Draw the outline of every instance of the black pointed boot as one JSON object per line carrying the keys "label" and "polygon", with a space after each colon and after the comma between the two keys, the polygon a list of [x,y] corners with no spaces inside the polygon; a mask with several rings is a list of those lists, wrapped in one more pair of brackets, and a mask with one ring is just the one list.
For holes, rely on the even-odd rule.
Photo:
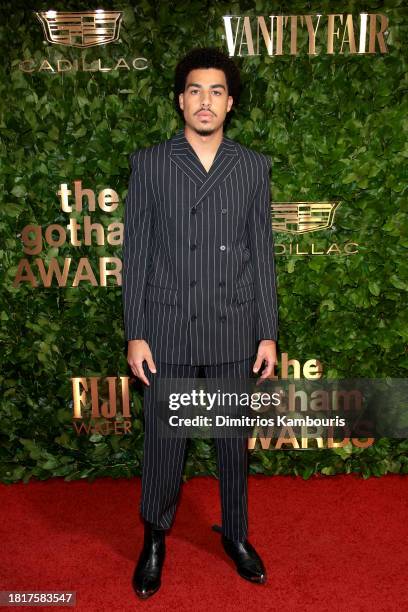
{"label": "black pointed boot", "polygon": [[224,549],[227,554],[235,563],[238,574],[243,578],[252,582],[262,584],[266,583],[267,575],[263,562],[254,548],[248,540],[242,541],[234,541],[223,535],[221,538]]}
{"label": "black pointed boot", "polygon": [[138,597],[145,599],[157,592],[161,585],[161,574],[165,556],[165,530],[157,529],[150,523],[145,520],[144,533],[144,544],[132,577],[132,586]]}

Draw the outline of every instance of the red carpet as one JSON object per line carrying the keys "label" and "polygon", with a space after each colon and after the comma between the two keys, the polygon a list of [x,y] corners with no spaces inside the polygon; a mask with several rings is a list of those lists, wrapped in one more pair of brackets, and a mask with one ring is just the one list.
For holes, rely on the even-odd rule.
{"label": "red carpet", "polygon": [[[167,555],[161,590],[149,600],[140,601],[132,592],[130,580],[141,543],[143,530],[138,511],[140,479],[124,480],[101,479],[91,483],[85,481],[65,482],[60,479],[25,484],[1,485],[1,539],[0,590],[76,590],[77,596],[76,611],[184,610],[191,612],[243,610],[360,612],[408,610],[407,563],[407,516],[408,482],[405,477],[393,475],[365,480],[352,475],[313,478],[306,482],[299,478],[253,476],[249,477],[249,538],[263,558],[268,571],[267,585],[253,585],[240,578],[222,550],[218,534],[211,530],[211,525],[220,521],[217,479],[197,477],[184,484],[175,524],[167,540]],[[50,606],[36,608],[29,606],[24,609],[56,610]]]}

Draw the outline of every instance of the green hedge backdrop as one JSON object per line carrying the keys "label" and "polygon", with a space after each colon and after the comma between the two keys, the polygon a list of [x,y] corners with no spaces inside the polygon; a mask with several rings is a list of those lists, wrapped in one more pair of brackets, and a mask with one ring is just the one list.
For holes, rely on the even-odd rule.
{"label": "green hedge backdrop", "polygon": [[[358,242],[359,254],[350,256],[277,256],[280,332],[277,350],[303,362],[314,357],[323,363],[325,377],[406,377],[408,365],[407,183],[406,18],[402,1],[376,2],[330,2],[235,2],[192,0],[188,2],[148,1],[54,2],[3,2],[1,6],[1,167],[0,174],[1,196],[1,370],[0,479],[7,483],[60,476],[69,479],[140,475],[142,454],[142,397],[139,390],[132,391],[132,435],[78,437],[72,427],[72,376],[129,376],[123,330],[121,288],[110,279],[106,288],[83,283],[76,287],[13,285],[20,259],[57,257],[61,265],[68,256],[75,267],[81,257],[87,257],[97,270],[99,256],[121,257],[120,246],[75,247],[68,243],[52,250],[44,240],[41,255],[24,255],[20,231],[27,225],[67,224],[67,214],[61,211],[56,193],[62,182],[72,188],[76,178],[96,193],[109,186],[120,195],[120,206],[111,216],[97,209],[91,219],[107,226],[114,219],[121,221],[130,172],[128,156],[134,150],[168,138],[182,125],[173,107],[173,70],[180,57],[194,46],[214,45],[226,51],[222,15],[382,13],[389,17],[388,54],[327,54],[323,44],[319,55],[309,56],[303,46],[298,55],[236,57],[246,88],[226,135],[271,157],[273,164],[271,188],[274,201],[341,200],[332,229],[302,236],[302,245]],[[334,450],[282,451],[250,451],[251,473],[311,475],[359,472],[364,477],[408,470],[407,440],[383,439],[364,451],[350,445]],[[31,11],[51,9],[68,11],[113,8],[124,12],[119,42],[85,50],[46,43],[41,26]],[[113,66],[118,58],[147,57],[147,70],[99,72],[21,72],[20,61],[33,58],[37,68],[45,58],[55,67],[57,58],[74,59],[82,56]],[[193,440],[190,445],[184,476],[216,473],[215,451],[211,440]],[[275,242],[290,244],[294,236],[275,234]]]}

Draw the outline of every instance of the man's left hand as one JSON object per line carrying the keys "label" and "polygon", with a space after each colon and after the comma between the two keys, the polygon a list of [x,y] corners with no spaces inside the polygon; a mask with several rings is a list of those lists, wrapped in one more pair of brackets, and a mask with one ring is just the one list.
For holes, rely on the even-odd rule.
{"label": "man's left hand", "polygon": [[262,340],[259,344],[257,353],[257,357],[253,367],[253,372],[258,372],[264,361],[265,363],[265,367],[262,372],[260,379],[265,379],[271,377],[274,372],[274,367],[277,363],[276,346],[276,341],[272,340]]}

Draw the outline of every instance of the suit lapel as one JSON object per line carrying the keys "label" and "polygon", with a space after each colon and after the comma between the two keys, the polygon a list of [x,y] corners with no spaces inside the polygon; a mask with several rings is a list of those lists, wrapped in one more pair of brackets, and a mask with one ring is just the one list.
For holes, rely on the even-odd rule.
{"label": "suit lapel", "polygon": [[221,182],[226,179],[239,160],[239,156],[237,148],[234,142],[224,136],[208,173],[207,173],[195,151],[185,137],[183,127],[171,140],[170,158],[188,177],[194,181],[197,187],[197,191],[195,199],[190,204],[195,207]]}

